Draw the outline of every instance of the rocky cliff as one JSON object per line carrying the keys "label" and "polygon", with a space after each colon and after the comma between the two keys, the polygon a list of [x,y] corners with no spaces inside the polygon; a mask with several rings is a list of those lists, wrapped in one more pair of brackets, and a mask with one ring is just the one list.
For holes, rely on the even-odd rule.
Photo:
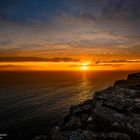
{"label": "rocky cliff", "polygon": [[132,74],[129,74],[127,80],[122,80],[116,81],[113,87],[110,87],[106,89],[95,93],[93,99],[85,101],[84,103],[74,106],[71,107],[69,113],[64,119],[63,123],[53,129],[52,134],[52,140],[99,140],[109,139],[116,140],[139,140],[140,138],[140,73],[136,73]]}

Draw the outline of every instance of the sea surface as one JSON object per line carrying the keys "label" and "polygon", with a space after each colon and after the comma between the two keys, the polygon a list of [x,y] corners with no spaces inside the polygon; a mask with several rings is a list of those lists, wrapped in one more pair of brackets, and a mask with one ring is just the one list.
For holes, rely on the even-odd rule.
{"label": "sea surface", "polygon": [[0,134],[4,133],[9,135],[6,137],[11,137],[18,140],[28,138],[26,137],[31,137],[35,135],[44,134],[48,134],[50,129],[60,123],[65,115],[67,114],[70,106],[76,104],[80,103],[88,99],[92,98],[95,92],[105,88],[113,85],[114,81],[126,78],[128,73],[132,73],[129,71],[112,71],[114,72],[108,71],[92,71],[88,72],[84,71],[49,71],[47,72],[0,72]]}

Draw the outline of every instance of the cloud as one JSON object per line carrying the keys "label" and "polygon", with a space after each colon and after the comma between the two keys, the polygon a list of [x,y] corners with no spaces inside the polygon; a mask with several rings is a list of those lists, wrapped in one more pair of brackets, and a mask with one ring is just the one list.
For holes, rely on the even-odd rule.
{"label": "cloud", "polygon": [[0,43],[0,55],[18,55],[37,56],[46,57],[46,54],[51,57],[62,55],[62,57],[69,56],[81,55],[85,54],[98,55],[102,56],[103,55],[109,56],[110,54],[117,55],[119,54],[123,56],[124,55],[128,57],[133,55],[135,58],[139,58],[140,50],[140,27],[139,29],[140,21],[140,0],[72,0],[68,1],[64,0],[56,1],[57,0],[39,1],[34,2],[26,0],[19,2],[18,0],[14,0],[14,4],[11,4],[10,0],[2,0],[2,4],[0,4],[0,16],[2,20],[0,23],[0,31],[1,29],[0,37],[2,41]]}
{"label": "cloud", "polygon": [[26,71],[31,69],[31,68],[26,66],[25,68],[25,66],[13,65],[0,65],[0,71],[6,71],[4,70],[9,71],[9,70],[12,71],[10,70],[17,71],[21,71],[19,70]]}
{"label": "cloud", "polygon": [[111,67],[118,68],[122,66],[124,66],[124,64],[115,64],[111,63],[113,64],[109,64],[105,63],[107,64],[101,64],[91,65],[91,66],[104,67]]}
{"label": "cloud", "polygon": [[0,65],[0,70],[3,69],[16,68],[22,68],[24,66],[14,65]]}
{"label": "cloud", "polygon": [[33,57],[12,57],[8,56],[6,57],[0,57],[0,62],[78,62],[81,60],[79,59],[75,59],[67,57],[61,58],[61,57],[47,58]]}
{"label": "cloud", "polygon": [[[140,62],[140,60],[93,60],[92,62],[88,62],[90,63],[86,65],[92,67],[97,66],[110,66],[117,67],[127,64],[139,64]],[[84,65],[81,64],[75,64],[71,65],[68,66],[72,67],[80,67]]]}
{"label": "cloud", "polygon": [[95,60],[94,62],[96,65],[103,64],[103,65],[106,64],[117,64],[130,63],[140,63],[140,60]]}

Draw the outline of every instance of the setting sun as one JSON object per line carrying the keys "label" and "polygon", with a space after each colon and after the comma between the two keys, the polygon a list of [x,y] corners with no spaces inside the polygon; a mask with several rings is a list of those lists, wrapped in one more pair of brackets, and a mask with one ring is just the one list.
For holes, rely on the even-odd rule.
{"label": "setting sun", "polygon": [[84,70],[88,70],[88,66],[86,64],[82,64],[81,69]]}

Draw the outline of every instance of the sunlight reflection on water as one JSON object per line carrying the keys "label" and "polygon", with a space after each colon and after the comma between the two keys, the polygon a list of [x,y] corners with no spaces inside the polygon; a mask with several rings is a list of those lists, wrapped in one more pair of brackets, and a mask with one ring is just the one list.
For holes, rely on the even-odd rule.
{"label": "sunlight reflection on water", "polygon": [[64,115],[69,112],[69,106],[80,103],[88,99],[93,97],[93,93],[98,90],[100,90],[113,84],[114,81],[118,79],[125,78],[129,72],[88,72],[85,71],[81,72],[22,72],[0,73],[0,118],[2,121],[0,123],[1,128],[10,131],[15,129],[15,131],[23,129],[29,131],[26,133],[35,133],[37,130],[42,132],[50,127],[54,126],[62,120]]}
{"label": "sunlight reflection on water", "polygon": [[83,73],[81,81],[79,84],[78,88],[80,91],[79,95],[76,97],[79,99],[76,99],[80,101],[80,102],[84,101],[89,98],[92,98],[93,94],[93,92],[91,92],[92,86],[91,88],[91,84],[88,79],[87,74],[88,73]]}

